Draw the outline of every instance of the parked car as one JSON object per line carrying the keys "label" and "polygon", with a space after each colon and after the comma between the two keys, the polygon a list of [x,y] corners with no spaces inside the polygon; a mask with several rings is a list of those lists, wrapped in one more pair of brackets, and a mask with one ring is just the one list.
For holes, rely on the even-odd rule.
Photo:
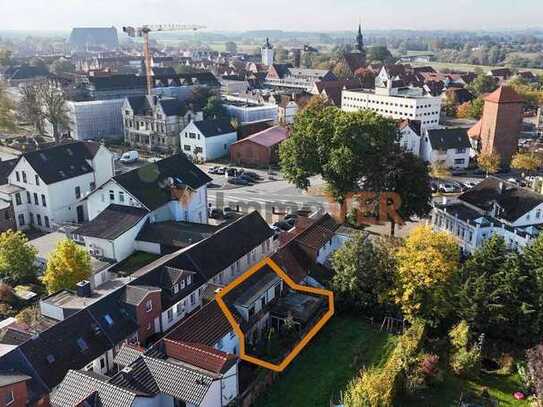
{"label": "parked car", "polygon": [[216,171],[215,169],[215,174],[220,175],[224,175],[226,173],[227,167],[217,167]]}
{"label": "parked car", "polygon": [[222,210],[218,208],[213,208],[210,210],[209,217],[212,219],[219,219],[223,218],[224,214]]}
{"label": "parked car", "polygon": [[295,219],[296,220],[298,216],[299,215],[295,214],[291,213],[293,214],[287,214],[284,218],[285,221],[292,219]]}
{"label": "parked car", "polygon": [[217,174],[217,170],[221,167],[215,166],[210,168],[209,167],[208,172],[210,174]]}
{"label": "parked car", "polygon": [[245,171],[244,174],[249,176],[256,180],[260,180],[262,177],[255,172],[251,171]]}
{"label": "parked car", "polygon": [[236,177],[240,174],[236,168],[226,168],[225,173],[228,177]]}
{"label": "parked car", "polygon": [[135,162],[139,159],[139,155],[137,151],[133,150],[134,151],[130,151],[123,153],[120,159],[120,162],[125,163],[131,163]]}
{"label": "parked car", "polygon": [[273,224],[273,227],[275,227],[283,231],[287,231],[291,229],[292,229],[293,225],[292,225],[287,222],[283,221],[280,221]]}
{"label": "parked car", "polygon": [[474,181],[465,181],[464,184],[465,185],[469,188],[471,188],[475,187],[478,183]]}
{"label": "parked car", "polygon": [[438,190],[441,192],[446,193],[452,193],[457,192],[457,189],[453,184],[449,183],[441,183],[439,186]]}
{"label": "parked car", "polygon": [[228,207],[224,207],[223,210],[223,215],[225,219],[229,219],[233,218],[235,213],[236,213],[232,208]]}
{"label": "parked car", "polygon": [[242,174],[238,176],[238,178],[243,179],[250,183],[250,184],[254,184],[255,182],[255,180],[254,179],[250,177],[245,174]]}
{"label": "parked car", "polygon": [[233,185],[247,186],[252,185],[250,182],[242,178],[238,177],[233,177],[228,180],[229,183]]}
{"label": "parked car", "polygon": [[453,176],[463,176],[467,174],[466,170],[462,169],[456,169],[451,172],[452,177]]}

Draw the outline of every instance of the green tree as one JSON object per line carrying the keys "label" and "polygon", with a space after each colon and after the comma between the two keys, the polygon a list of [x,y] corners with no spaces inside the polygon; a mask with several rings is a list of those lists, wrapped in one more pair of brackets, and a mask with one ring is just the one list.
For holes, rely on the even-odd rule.
{"label": "green tree", "polygon": [[62,289],[73,289],[79,281],[88,279],[91,273],[91,268],[90,257],[88,253],[74,242],[70,240],[63,240],[58,243],[53,253],[51,253],[47,261],[47,267],[43,277],[43,281],[49,293],[52,293]]}
{"label": "green tree", "polygon": [[375,315],[387,308],[388,296],[393,284],[395,260],[391,253],[390,245],[383,240],[371,241],[363,232],[357,232],[354,237],[334,253],[332,260],[332,266],[335,273],[330,285],[336,294],[336,298],[349,308],[353,307],[363,312]]}
{"label": "green tree", "polygon": [[[404,221],[408,221],[414,216],[421,218],[425,217],[430,213],[431,207],[432,192],[430,186],[430,178],[427,165],[421,159],[410,153],[402,151],[392,156],[386,167],[383,178],[377,175],[371,179],[378,182],[374,191],[388,191],[397,193],[402,201],[397,211],[399,215]],[[391,236],[394,236],[396,222],[390,218]]]}
{"label": "green tree", "polygon": [[0,82],[0,130],[5,131],[14,131],[16,128],[16,124],[14,108],[13,104],[6,92],[3,83]]}
{"label": "green tree", "polygon": [[388,63],[393,62],[393,57],[391,53],[386,46],[381,45],[377,45],[368,48],[367,53],[367,59],[369,62]]}
{"label": "green tree", "polygon": [[466,262],[462,268],[456,308],[459,318],[466,320],[476,335],[484,333],[488,339],[503,346],[514,345],[518,351],[537,340],[541,332],[538,308],[538,285],[531,267],[521,267],[521,262],[518,253],[509,251],[503,238],[499,236],[491,236]]}
{"label": "green tree", "polygon": [[483,94],[491,92],[497,89],[498,85],[496,79],[481,72],[466,88],[471,91],[474,95],[479,96],[483,95]]}
{"label": "green tree", "polygon": [[233,54],[237,53],[237,45],[236,43],[232,41],[229,41],[225,43],[225,48],[226,52]]}
{"label": "green tree", "polygon": [[282,171],[286,179],[302,189],[306,189],[310,186],[309,177],[320,174],[327,183],[331,193],[336,200],[342,202],[348,193],[356,190],[358,181],[365,176],[371,177],[375,174],[384,174],[387,161],[396,150],[399,134],[395,122],[369,111],[345,112],[333,107],[326,107],[323,102],[312,102],[296,116],[291,136],[280,145],[280,161]]}
{"label": "green tree", "polygon": [[429,226],[418,226],[411,232],[402,245],[395,253],[396,260],[398,265],[395,280],[394,300],[401,307],[404,317],[411,321],[419,318],[426,321],[429,325],[437,326],[443,318],[449,315],[453,308],[453,300],[454,284],[458,275],[459,259],[459,248],[454,238],[446,232],[434,232]]}
{"label": "green tree", "polygon": [[218,119],[227,118],[228,114],[224,106],[220,97],[212,96],[208,99],[203,111],[206,118],[214,119]]}
{"label": "green tree", "polygon": [[37,271],[35,265],[37,250],[29,244],[26,236],[21,231],[15,231],[9,230],[0,234],[0,280],[4,280],[11,283],[27,283],[35,280]]}

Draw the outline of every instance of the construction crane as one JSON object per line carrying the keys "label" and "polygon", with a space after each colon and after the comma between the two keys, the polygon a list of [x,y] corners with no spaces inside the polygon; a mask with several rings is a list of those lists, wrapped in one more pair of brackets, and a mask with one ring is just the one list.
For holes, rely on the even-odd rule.
{"label": "construction crane", "polygon": [[165,24],[167,25],[144,25],[139,27],[127,26],[122,27],[123,32],[127,33],[129,37],[135,38],[136,37],[143,37],[144,43],[144,58],[146,73],[147,94],[151,96],[152,88],[152,64],[149,43],[149,32],[165,32],[188,31],[195,31],[206,28],[206,27],[199,25]]}

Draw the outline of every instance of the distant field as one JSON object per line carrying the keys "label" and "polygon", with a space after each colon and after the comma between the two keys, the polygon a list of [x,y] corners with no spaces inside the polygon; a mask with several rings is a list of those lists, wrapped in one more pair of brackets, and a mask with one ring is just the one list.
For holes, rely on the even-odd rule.
{"label": "distant field", "polygon": [[[438,70],[443,69],[453,69],[467,71],[474,71],[479,68],[485,71],[492,69],[499,68],[503,68],[498,66],[493,66],[477,65],[456,63],[434,62],[428,63],[411,63],[411,65],[416,66],[431,66]],[[543,69],[531,68],[513,68],[511,69],[527,70],[531,71],[535,73],[543,74]]]}

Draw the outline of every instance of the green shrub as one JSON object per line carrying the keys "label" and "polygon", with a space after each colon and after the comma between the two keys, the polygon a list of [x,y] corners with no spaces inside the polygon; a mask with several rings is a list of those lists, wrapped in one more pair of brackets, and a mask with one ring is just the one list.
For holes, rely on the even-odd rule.
{"label": "green shrub", "polygon": [[467,378],[474,378],[478,377],[481,367],[481,348],[479,343],[469,347],[469,326],[466,321],[462,321],[450,330],[449,335],[452,348],[449,362],[451,369],[456,375]]}
{"label": "green shrub", "polygon": [[382,368],[373,368],[365,371],[348,385],[344,395],[344,406],[349,407],[392,407],[397,396],[403,392],[414,389],[418,380],[416,371],[419,365],[419,359],[417,355],[421,347],[424,338],[425,328],[424,322],[416,320],[413,324],[399,339],[397,344],[390,357]]}

